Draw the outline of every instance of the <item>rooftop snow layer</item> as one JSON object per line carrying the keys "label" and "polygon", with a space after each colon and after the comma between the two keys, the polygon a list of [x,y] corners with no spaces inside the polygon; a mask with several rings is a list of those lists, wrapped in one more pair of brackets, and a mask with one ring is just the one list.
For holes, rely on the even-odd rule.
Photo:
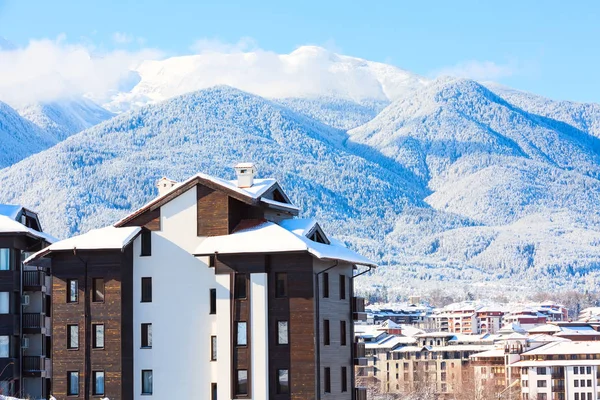
{"label": "rooftop snow layer", "polygon": [[43,239],[50,243],[57,242],[55,241],[59,240],[50,235],[27,227],[24,225],[5,215],[0,215],[0,233],[17,233],[28,234],[34,237],[38,238]]}

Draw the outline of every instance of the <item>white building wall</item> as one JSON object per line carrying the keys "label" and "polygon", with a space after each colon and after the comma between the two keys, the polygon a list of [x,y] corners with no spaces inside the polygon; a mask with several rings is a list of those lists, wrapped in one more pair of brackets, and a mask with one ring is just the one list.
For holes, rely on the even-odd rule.
{"label": "white building wall", "polygon": [[[212,374],[212,382],[217,382],[218,399],[231,399],[231,367],[230,363],[231,357],[231,333],[230,280],[230,275],[216,275],[217,291],[217,317],[215,321],[217,340],[217,362],[213,363]],[[208,399],[211,397],[207,396],[202,398]]]}
{"label": "white building wall", "polygon": [[256,400],[269,398],[268,351],[268,279],[266,273],[252,273],[250,276],[250,294],[251,306],[250,311],[252,351],[251,358],[252,372],[252,398]]}

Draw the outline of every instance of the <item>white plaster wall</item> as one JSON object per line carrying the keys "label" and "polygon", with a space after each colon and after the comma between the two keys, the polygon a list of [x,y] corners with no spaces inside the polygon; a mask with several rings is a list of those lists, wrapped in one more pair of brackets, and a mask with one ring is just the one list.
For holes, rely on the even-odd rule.
{"label": "white plaster wall", "polygon": [[[217,275],[216,279],[217,283],[217,317],[215,321],[217,338],[217,361],[213,367],[211,372],[213,373],[212,382],[217,382],[218,399],[231,399],[231,384],[230,380],[231,374],[230,362],[231,358],[231,327],[230,323],[231,319],[230,294],[230,275]],[[210,399],[209,395],[205,397],[200,396],[200,398]]]}
{"label": "white plaster wall", "polygon": [[266,273],[252,273],[250,276],[250,294],[251,306],[250,311],[252,351],[251,358],[252,372],[252,398],[257,400],[268,398],[269,379],[268,369],[268,291],[268,280]]}
{"label": "white plaster wall", "polygon": [[[214,377],[214,370],[210,361],[210,337],[215,331],[216,326],[215,317],[209,315],[209,290],[216,287],[219,297],[223,297],[223,290],[218,287],[213,268],[209,268],[204,260],[197,259],[192,254],[202,239],[197,237],[196,189],[194,188],[161,207],[161,232],[152,232],[152,256],[140,257],[140,237],[134,243],[134,395],[136,399],[175,399],[210,398],[211,381]],[[144,368],[153,370],[153,396],[141,395],[141,372]],[[152,323],[153,349],[141,349],[141,323]],[[151,303],[141,303],[141,277],[152,277],[153,298]],[[224,360],[222,348],[227,339],[221,336],[218,340],[220,360]],[[217,313],[222,312],[223,306],[219,303]]]}

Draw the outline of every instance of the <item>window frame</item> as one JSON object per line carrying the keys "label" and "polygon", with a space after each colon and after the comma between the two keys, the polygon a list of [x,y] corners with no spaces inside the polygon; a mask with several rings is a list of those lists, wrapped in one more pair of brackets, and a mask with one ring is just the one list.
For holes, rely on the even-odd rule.
{"label": "window frame", "polygon": [[[105,324],[103,323],[94,323],[96,324],[92,324],[92,330],[93,334],[92,341],[92,348],[95,350],[101,350],[105,348]],[[99,343],[98,336],[98,328],[101,328],[102,334],[102,338],[101,343]]]}
{"label": "window frame", "polygon": [[[290,394],[290,378],[289,369],[287,368],[283,368],[281,369],[277,369],[276,374],[276,394]],[[285,386],[282,385],[281,374],[284,370],[287,375],[287,382]]]}
{"label": "window frame", "polygon": [[[67,295],[66,302],[70,304],[77,304],[79,301],[79,283],[78,279],[67,279]],[[72,282],[75,283],[75,292],[74,294],[75,300],[72,300],[73,296],[72,289]]]}
{"label": "window frame", "polygon": [[152,347],[152,323],[141,323],[140,327],[141,339],[141,349],[151,349]]}
{"label": "window frame", "polygon": [[[152,395],[153,393],[153,370],[149,369],[144,369],[142,370],[141,371],[141,395]],[[144,390],[147,389],[145,383],[144,379],[147,373],[149,373],[149,391]]]}
{"label": "window frame", "polygon": [[324,393],[331,393],[331,368],[329,367],[325,367],[324,370],[324,380],[323,378],[324,384]]}
{"label": "window frame", "polygon": [[[277,336],[276,334],[277,341],[277,345],[289,345],[289,321],[285,320],[278,320],[277,323]],[[281,342],[280,340],[281,336],[281,324],[285,324],[285,342]]]}
{"label": "window frame", "polygon": [[347,368],[346,366],[342,366],[341,369],[341,392],[343,393],[348,391],[348,377]]}
{"label": "window frame", "polygon": [[9,358],[11,358],[11,344],[12,340],[11,339],[11,335],[0,335],[0,338],[6,338],[6,348],[5,346],[6,352],[6,356],[3,356],[1,352],[0,354],[0,359]]}
{"label": "window frame", "polygon": [[[93,396],[104,396],[106,391],[105,386],[105,381],[106,375],[104,370],[97,370],[92,372],[93,387],[92,392]],[[97,390],[97,374],[102,374],[102,389],[103,389],[101,393]]]}
{"label": "window frame", "polygon": [[[244,300],[248,298],[248,281],[247,274],[243,273],[234,273],[234,300]],[[239,284],[241,280],[243,280],[243,284]],[[243,287],[243,292],[242,290]]]}
{"label": "window frame", "polygon": [[142,231],[140,237],[140,257],[148,257],[152,255],[152,240],[151,231],[147,229],[142,229]]}
{"label": "window frame", "polygon": [[[248,396],[249,394],[249,377],[248,370],[246,369],[238,369],[236,370],[235,381],[235,395],[238,396]],[[245,373],[245,390],[241,390],[242,386],[240,378],[240,373]]]}
{"label": "window frame", "polygon": [[[13,266],[13,252],[11,248],[2,247],[4,248],[0,248],[0,271],[9,271],[14,269]],[[7,268],[1,268],[4,264],[3,260],[6,261],[7,259]],[[2,257],[2,255],[6,250],[7,257]]]}
{"label": "window frame", "polygon": [[[80,375],[79,371],[67,371],[67,396],[74,396],[78,397],[80,394]],[[72,385],[72,381],[73,375],[71,374],[76,374],[77,384],[77,391],[72,393],[71,389]]]}
{"label": "window frame", "polygon": [[329,298],[329,275],[326,271],[324,274],[323,272],[323,292],[322,294],[323,298]]}
{"label": "window frame", "polygon": [[[288,284],[287,273],[283,272],[276,272],[275,275],[275,298],[287,298],[288,296]],[[280,284],[281,281],[281,286]]]}
{"label": "window frame", "polygon": [[[141,303],[151,303],[153,299],[152,281],[152,277],[141,277]],[[146,290],[143,289],[146,288]],[[146,285],[144,284],[147,283]]]}
{"label": "window frame", "polygon": [[209,315],[216,315],[217,311],[217,297],[216,288],[210,288],[209,291]]}
{"label": "window frame", "polygon": [[4,298],[6,300],[6,304],[3,303],[5,302],[0,301],[0,315],[4,315],[11,314],[11,292],[7,291],[4,291],[0,292],[0,299]]}
{"label": "window frame", "polygon": [[[95,303],[104,303],[105,301],[105,281],[103,277],[95,277],[97,278],[92,278],[92,302]],[[99,299],[98,292],[98,287],[97,282],[101,282],[101,299]]]}
{"label": "window frame", "polygon": [[345,300],[346,298],[346,290],[347,292],[346,283],[346,277],[344,274],[340,274],[339,277],[339,299],[341,300]]}
{"label": "window frame", "polygon": [[342,346],[346,346],[347,344],[347,323],[345,320],[341,320],[340,323],[340,345]]}
{"label": "window frame", "polygon": [[[236,347],[247,347],[248,345],[248,325],[247,321],[236,321],[235,324],[235,343]],[[243,343],[241,343],[240,338],[241,340],[240,333],[240,326],[244,326],[244,330]]]}
{"label": "window frame", "polygon": [[[67,333],[67,350],[78,350],[79,348],[79,325],[77,324],[68,324],[66,325]],[[77,328],[76,329],[77,346],[72,346],[72,341],[73,335],[71,331],[72,326],[73,327]]]}
{"label": "window frame", "polygon": [[210,361],[217,361],[217,336],[215,335],[211,335],[210,354]]}
{"label": "window frame", "polygon": [[324,319],[323,322],[323,344],[327,346],[331,344],[330,329],[330,322],[328,319]]}

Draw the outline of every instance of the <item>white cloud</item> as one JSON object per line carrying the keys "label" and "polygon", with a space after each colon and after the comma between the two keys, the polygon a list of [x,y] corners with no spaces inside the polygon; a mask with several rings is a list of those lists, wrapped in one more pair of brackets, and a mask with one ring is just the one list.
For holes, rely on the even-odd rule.
{"label": "white cloud", "polygon": [[491,61],[484,61],[470,60],[451,66],[445,67],[433,72],[432,75],[437,76],[450,76],[464,78],[468,78],[481,81],[485,81],[490,80],[494,81],[513,76],[523,73],[523,66],[515,61],[511,61],[507,63],[502,64]]}
{"label": "white cloud", "polygon": [[258,50],[258,46],[255,40],[249,37],[242,37],[237,43],[228,43],[215,38],[203,38],[195,41],[190,48],[196,54],[216,53],[233,54]]}
{"label": "white cloud", "polygon": [[134,39],[133,35],[121,32],[116,32],[113,34],[113,38],[114,42],[121,44],[126,44],[130,43],[134,41]]}
{"label": "white cloud", "polygon": [[143,60],[160,58],[161,54],[158,50],[144,49],[133,52],[121,50],[101,53],[95,52],[93,48],[79,44],[67,44],[63,35],[55,40],[32,40],[26,47],[8,51],[0,51],[0,100],[17,107],[24,104],[40,101],[50,101],[63,97],[87,94],[94,96],[103,96],[112,90],[116,90],[124,79],[131,79],[131,70],[136,68]]}

